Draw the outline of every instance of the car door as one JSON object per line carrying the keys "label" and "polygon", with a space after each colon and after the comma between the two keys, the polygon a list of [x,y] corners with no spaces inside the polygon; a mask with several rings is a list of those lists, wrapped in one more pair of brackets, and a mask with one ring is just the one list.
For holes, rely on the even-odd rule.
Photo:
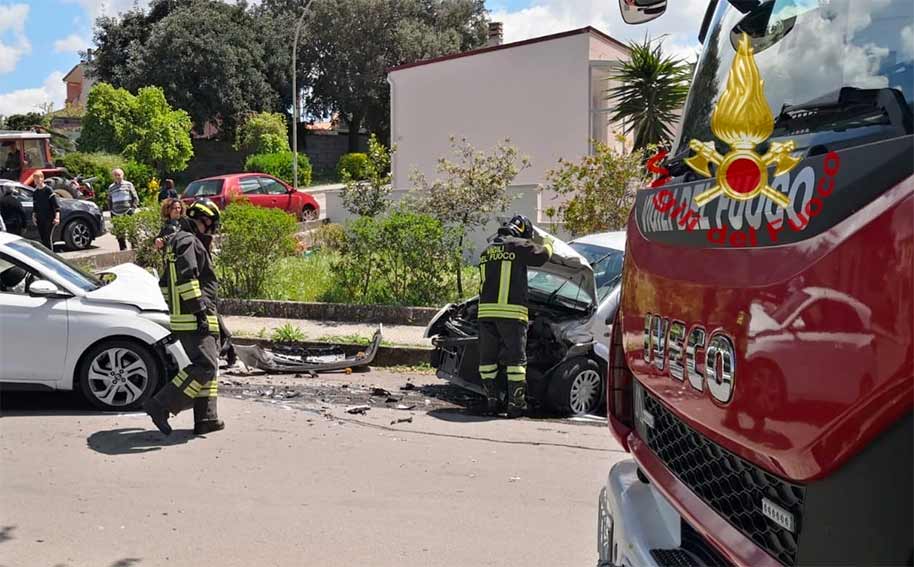
{"label": "car door", "polygon": [[270,196],[266,195],[260,182],[258,176],[247,176],[239,178],[238,182],[239,188],[239,198],[247,200],[253,205],[261,207],[269,207]]}
{"label": "car door", "polygon": [[278,208],[294,214],[296,213],[292,205],[292,196],[289,188],[277,180],[273,178],[262,175],[259,179],[264,192],[269,198],[269,202],[268,206],[272,208]]}
{"label": "car door", "polygon": [[42,297],[32,297],[28,292],[28,285],[43,278],[39,272],[0,252],[0,381],[11,382],[56,382],[64,379],[63,374],[68,345],[68,300]]}

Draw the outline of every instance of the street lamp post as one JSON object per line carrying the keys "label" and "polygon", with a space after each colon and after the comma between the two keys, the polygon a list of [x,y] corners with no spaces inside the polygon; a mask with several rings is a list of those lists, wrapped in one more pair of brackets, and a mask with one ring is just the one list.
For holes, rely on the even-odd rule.
{"label": "street lamp post", "polygon": [[306,16],[312,0],[308,0],[296,25],[293,43],[292,68],[292,84],[293,106],[293,186],[296,191],[298,190],[298,148],[297,137],[298,125],[300,117],[299,102],[299,95],[297,87],[297,43],[301,27]]}

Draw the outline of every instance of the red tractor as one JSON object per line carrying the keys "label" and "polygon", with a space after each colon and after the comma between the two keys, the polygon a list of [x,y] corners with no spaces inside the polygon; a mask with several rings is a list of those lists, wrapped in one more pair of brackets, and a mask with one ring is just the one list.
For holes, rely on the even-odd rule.
{"label": "red tractor", "polygon": [[55,167],[51,155],[51,135],[47,133],[28,131],[0,131],[0,179],[9,179],[33,186],[33,174],[38,171],[43,172],[46,180],[61,198],[88,199],[94,196],[91,185],[78,177],[72,179],[65,168]]}

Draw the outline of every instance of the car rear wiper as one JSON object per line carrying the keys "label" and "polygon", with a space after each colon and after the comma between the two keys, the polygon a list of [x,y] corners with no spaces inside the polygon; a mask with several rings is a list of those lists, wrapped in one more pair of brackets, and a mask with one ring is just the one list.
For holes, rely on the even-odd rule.
{"label": "car rear wiper", "polygon": [[894,127],[900,135],[910,134],[912,130],[912,114],[900,90],[892,88],[872,89],[861,89],[853,87],[844,87],[836,91],[800,104],[792,105],[784,104],[775,121],[775,132],[780,132],[784,135],[789,132],[830,121],[839,121],[881,114],[885,116],[884,122]]}

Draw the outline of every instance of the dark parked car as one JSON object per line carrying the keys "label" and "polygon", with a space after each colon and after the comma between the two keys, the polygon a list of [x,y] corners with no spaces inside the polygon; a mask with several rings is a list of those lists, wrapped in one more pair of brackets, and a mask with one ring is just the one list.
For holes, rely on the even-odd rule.
{"label": "dark parked car", "polygon": [[[101,210],[95,203],[88,201],[59,198],[60,206],[60,222],[53,231],[52,238],[55,243],[63,241],[69,250],[80,250],[88,248],[96,238],[106,233],[106,229]],[[34,188],[11,180],[0,180],[0,185],[12,189],[14,195],[21,203],[28,217],[28,226],[23,236],[33,240],[39,240],[38,230],[32,218]]]}
{"label": "dark parked car", "polygon": [[312,195],[302,190],[296,190],[281,180],[263,173],[246,173],[225,175],[197,180],[190,183],[181,196],[185,203],[189,205],[198,197],[208,197],[223,210],[234,201],[244,199],[256,206],[268,208],[276,208],[284,210],[302,221],[318,219],[319,213],[319,205]]}

